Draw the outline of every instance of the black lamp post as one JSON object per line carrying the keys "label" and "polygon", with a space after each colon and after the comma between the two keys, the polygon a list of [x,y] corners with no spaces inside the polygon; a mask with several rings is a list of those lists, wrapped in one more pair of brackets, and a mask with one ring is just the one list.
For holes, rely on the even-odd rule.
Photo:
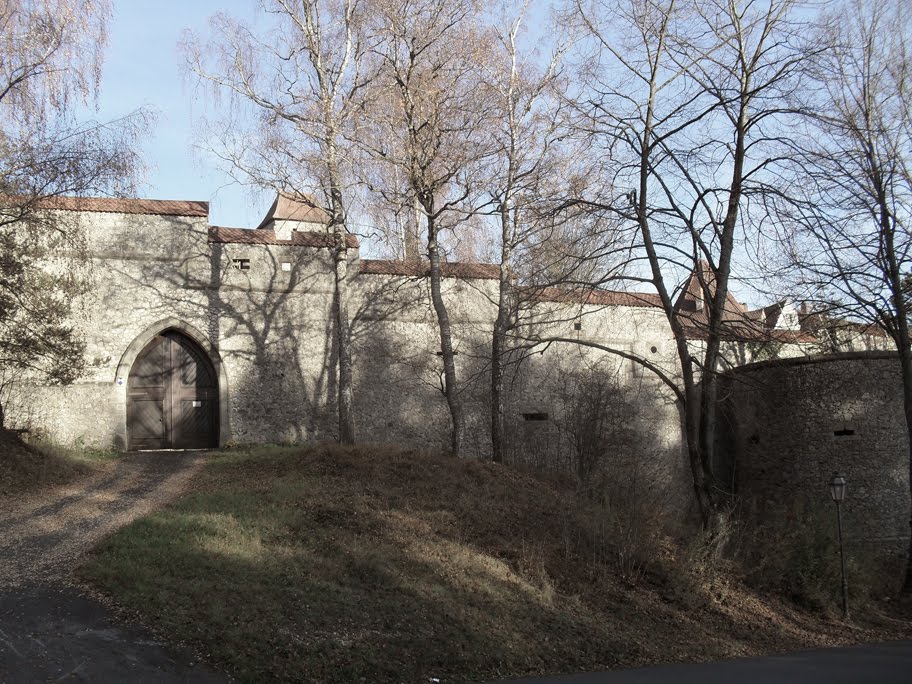
{"label": "black lamp post", "polygon": [[841,510],[840,505],[845,498],[846,490],[846,480],[844,476],[837,472],[833,472],[833,477],[829,484],[831,497],[836,504],[838,537],[841,563],[842,591],[842,599],[843,615],[844,619],[849,619],[848,596],[846,568],[842,534],[841,515]]}

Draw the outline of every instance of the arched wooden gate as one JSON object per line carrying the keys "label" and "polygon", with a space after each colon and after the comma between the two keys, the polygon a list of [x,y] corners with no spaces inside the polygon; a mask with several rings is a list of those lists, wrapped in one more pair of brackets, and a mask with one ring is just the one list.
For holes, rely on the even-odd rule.
{"label": "arched wooden gate", "polygon": [[175,331],[167,331],[152,339],[138,355],[130,371],[127,392],[128,449],[205,448],[217,447],[219,431],[218,380],[214,367],[204,350],[190,338]]}

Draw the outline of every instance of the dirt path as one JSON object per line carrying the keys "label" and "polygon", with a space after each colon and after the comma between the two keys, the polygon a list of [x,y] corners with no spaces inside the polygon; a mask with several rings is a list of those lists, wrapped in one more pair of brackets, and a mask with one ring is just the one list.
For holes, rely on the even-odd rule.
{"label": "dirt path", "polygon": [[73,585],[71,573],[83,554],[110,533],[138,517],[147,514],[180,494],[206,458],[198,452],[145,452],[130,455],[82,481],[33,496],[14,505],[0,506],[0,679],[1,683],[45,681],[217,682],[226,680],[193,663],[190,654],[171,652],[140,629],[116,625],[105,606],[85,596]]}

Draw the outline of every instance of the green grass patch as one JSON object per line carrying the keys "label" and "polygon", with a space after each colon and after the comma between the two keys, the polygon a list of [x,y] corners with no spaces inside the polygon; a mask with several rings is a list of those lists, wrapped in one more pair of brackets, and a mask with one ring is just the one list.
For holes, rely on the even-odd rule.
{"label": "green grass patch", "polygon": [[183,499],[113,535],[81,569],[82,576],[113,596],[120,604],[139,610],[148,624],[171,639],[189,644],[241,681],[388,682],[457,682],[595,669],[679,659],[739,655],[822,643],[808,636],[807,616],[778,617],[776,625],[752,604],[747,616],[711,601],[678,605],[658,562],[638,587],[617,579],[603,517],[579,503],[573,488],[489,464],[457,461],[404,450],[324,446],[246,449],[215,454]]}

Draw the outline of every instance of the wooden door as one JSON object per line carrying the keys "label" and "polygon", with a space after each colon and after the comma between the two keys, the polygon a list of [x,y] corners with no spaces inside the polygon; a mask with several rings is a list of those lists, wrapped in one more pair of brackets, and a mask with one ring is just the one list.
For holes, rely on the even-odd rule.
{"label": "wooden door", "polygon": [[129,449],[209,448],[218,446],[218,389],[215,371],[205,352],[193,341],[181,334],[169,331],[154,338],[140,353],[132,367],[128,381],[127,413]]}

